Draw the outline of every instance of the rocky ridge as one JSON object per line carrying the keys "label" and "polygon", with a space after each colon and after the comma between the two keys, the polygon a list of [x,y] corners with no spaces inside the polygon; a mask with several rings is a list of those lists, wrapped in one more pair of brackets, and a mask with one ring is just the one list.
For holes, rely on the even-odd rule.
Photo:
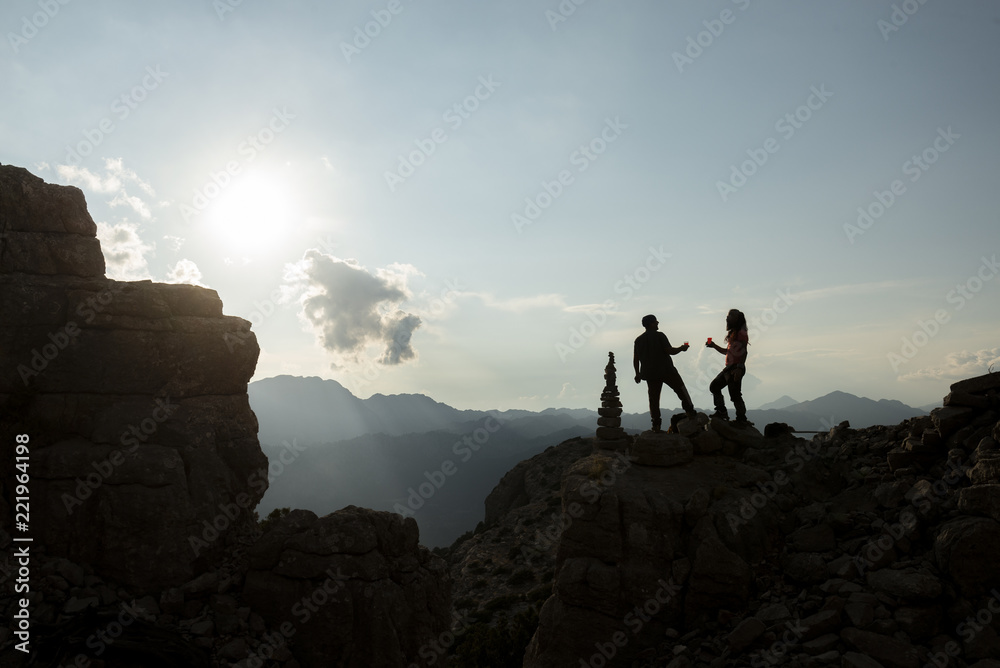
{"label": "rocky ridge", "polygon": [[[524,666],[862,666],[999,666],[1000,651],[1000,570],[993,553],[1000,540],[1000,485],[996,474],[1000,458],[1000,373],[954,383],[941,409],[898,425],[852,430],[846,422],[810,440],[797,438],[783,425],[768,425],[767,435],[706,417],[676,420],[670,434],[644,434],[652,446],[686,440],[695,455],[690,462],[641,462],[631,448],[626,460],[583,439],[561,444],[512,470],[491,494],[491,521],[454,547],[450,557],[458,607],[488,624],[534,606],[550,586],[551,595],[540,609],[538,628],[524,659]],[[509,586],[511,575],[526,567],[532,574],[531,585]]]}

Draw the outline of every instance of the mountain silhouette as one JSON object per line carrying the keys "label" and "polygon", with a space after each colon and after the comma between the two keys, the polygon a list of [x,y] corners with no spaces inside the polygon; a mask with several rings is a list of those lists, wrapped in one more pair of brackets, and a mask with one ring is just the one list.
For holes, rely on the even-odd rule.
{"label": "mountain silhouette", "polygon": [[757,409],[760,410],[776,409],[780,410],[794,405],[800,402],[787,395],[784,395],[775,400],[762,405]]}

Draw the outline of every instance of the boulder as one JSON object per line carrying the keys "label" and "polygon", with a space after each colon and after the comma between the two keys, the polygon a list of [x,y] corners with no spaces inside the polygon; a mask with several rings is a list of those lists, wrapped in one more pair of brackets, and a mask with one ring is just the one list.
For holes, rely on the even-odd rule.
{"label": "boulder", "polygon": [[952,384],[950,387],[951,393],[956,393],[983,394],[991,390],[1000,390],[1000,373],[989,373],[980,376],[962,380]]}
{"label": "boulder", "polygon": [[1000,457],[993,456],[981,458],[968,472],[968,476],[974,485],[990,485],[996,483],[1000,483]]}
{"label": "boulder", "polygon": [[950,406],[937,408],[931,411],[931,418],[936,428],[942,437],[946,439],[953,433],[973,420],[976,413],[974,409],[966,407]]}
{"label": "boulder", "polygon": [[692,442],[695,453],[701,455],[707,455],[721,452],[724,447],[724,440],[717,432],[710,430],[705,430],[695,436]]}
{"label": "boulder", "polygon": [[967,407],[983,409],[990,407],[991,403],[990,399],[986,396],[973,394],[966,392],[957,392],[953,391],[944,397],[942,404],[945,406],[950,406]]}
{"label": "boulder", "polygon": [[755,427],[748,425],[742,426],[738,426],[734,423],[718,418],[712,418],[709,424],[709,428],[717,433],[724,439],[737,444],[740,451],[747,448],[754,447],[754,448],[761,447],[763,442],[763,436]]}
{"label": "boulder", "polygon": [[792,533],[789,537],[790,546],[796,551],[807,552],[827,552],[833,550],[836,546],[836,538],[832,528],[829,524],[823,523],[815,526],[803,528]]}
{"label": "boulder", "polygon": [[896,609],[893,616],[900,630],[915,640],[932,637],[938,632],[942,615],[941,609],[937,607],[915,607],[905,606]]}
{"label": "boulder", "polygon": [[939,570],[956,584],[965,597],[972,598],[983,594],[1000,582],[1000,564],[995,557],[995,547],[1000,544],[1000,522],[986,518],[961,516],[942,525],[934,540],[934,554]]}
{"label": "boulder", "polygon": [[685,437],[693,439],[703,432],[704,432],[709,422],[709,418],[706,414],[698,412],[695,417],[688,417],[685,415],[676,416],[680,418],[675,425],[678,433]]}
{"label": "boulder", "polygon": [[929,572],[912,569],[900,570],[885,568],[868,573],[867,578],[868,583],[874,590],[905,601],[930,601],[938,598],[942,592],[942,586],[940,580]]}
{"label": "boulder", "polygon": [[96,225],[87,210],[83,193],[77,188],[46,183],[23,168],[6,165],[0,167],[0,208],[4,213],[4,235],[0,242],[0,274],[14,273],[90,277],[103,277],[105,269],[104,257],[96,236]]}
{"label": "boulder", "polygon": [[421,660],[425,653],[433,653],[433,644],[451,625],[450,581],[445,562],[418,545],[418,526],[413,518],[350,506],[320,518],[308,511],[295,511],[279,521],[250,552],[250,567],[243,589],[243,599],[275,629],[287,624],[296,631],[291,641],[294,654],[306,666],[329,665],[333,656],[338,666],[358,668],[373,666],[403,666]]}
{"label": "boulder", "polygon": [[922,665],[920,652],[909,643],[905,642],[893,637],[854,628],[847,628],[842,631],[840,635],[847,645],[876,660],[888,668],[918,668]]}
{"label": "boulder", "polygon": [[1000,483],[983,483],[961,489],[958,494],[958,510],[968,514],[989,517],[1000,522]]}

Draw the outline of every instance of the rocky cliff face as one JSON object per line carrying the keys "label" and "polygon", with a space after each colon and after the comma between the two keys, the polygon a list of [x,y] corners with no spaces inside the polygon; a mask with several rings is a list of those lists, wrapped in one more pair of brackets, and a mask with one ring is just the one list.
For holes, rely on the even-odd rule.
{"label": "rocky cliff face", "polygon": [[[444,562],[419,546],[416,521],[352,506],[320,519],[308,511],[294,511],[263,536],[252,511],[267,488],[268,465],[257,440],[257,421],[247,401],[247,386],[260,350],[246,320],[224,316],[217,293],[197,286],[115,281],[104,278],[104,259],[80,190],[47,184],[22,169],[0,165],[0,441],[9,455],[18,434],[28,435],[30,510],[31,562],[31,656],[13,649],[15,625],[0,621],[0,665],[49,665],[320,666],[397,666],[444,661],[440,642],[451,626],[450,585]],[[20,609],[10,594],[17,564],[11,560],[15,459],[6,455],[0,463],[0,610],[7,621]]]}
{"label": "rocky cliff face", "polygon": [[[104,259],[81,190],[45,183],[20,167],[0,166],[0,352],[0,412],[4,417],[2,443],[13,444],[15,434],[28,434],[30,451],[31,536],[53,554],[93,566],[98,573],[143,592],[181,584],[221,552],[232,529],[252,521],[253,508],[267,488],[267,462],[256,439],[257,423],[245,393],[260,350],[246,320],[224,315],[217,292],[197,286],[115,281],[104,278]],[[13,460],[6,456],[2,462],[5,499],[10,500]],[[2,507],[4,517],[13,519],[10,507]]]}

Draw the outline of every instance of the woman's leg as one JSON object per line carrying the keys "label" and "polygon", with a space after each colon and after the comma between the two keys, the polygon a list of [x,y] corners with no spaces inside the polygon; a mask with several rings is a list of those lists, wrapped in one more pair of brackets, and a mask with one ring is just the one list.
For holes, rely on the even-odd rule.
{"label": "woman's leg", "polygon": [[731,371],[728,387],[729,394],[734,406],[736,413],[736,420],[746,420],[746,406],[742,396],[742,380],[746,372],[744,367],[737,367]]}
{"label": "woman's leg", "polygon": [[728,415],[722,393],[722,388],[728,384],[726,370],[722,370],[711,383],[709,387],[711,393],[712,393],[717,415],[728,417]]}

